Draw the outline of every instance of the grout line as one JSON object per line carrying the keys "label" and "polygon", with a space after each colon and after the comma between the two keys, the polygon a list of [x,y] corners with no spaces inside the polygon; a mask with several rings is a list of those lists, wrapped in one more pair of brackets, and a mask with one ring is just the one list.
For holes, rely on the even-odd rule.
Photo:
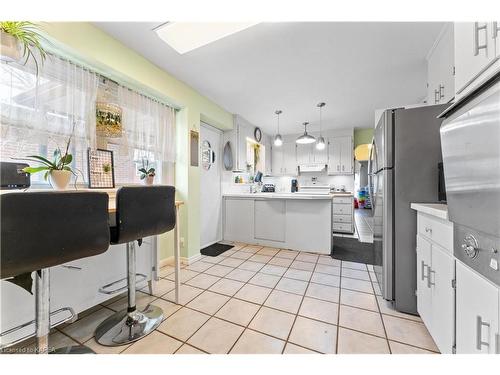
{"label": "grout line", "polygon": [[341,304],[342,284],[342,272],[343,268],[342,265],[343,261],[341,261],[340,273],[339,292],[338,304],[337,323],[337,332],[335,346],[335,353],[338,354],[338,345],[340,326],[340,322]]}
{"label": "grout line", "polygon": [[282,355],[283,354],[287,344],[290,342],[290,337],[298,317],[306,294],[308,289],[311,282],[312,277],[317,266],[317,263],[319,259],[317,256],[315,265],[307,283],[307,285],[303,295],[302,296],[301,301],[299,305],[299,307],[295,316],[289,332],[287,337],[285,345],[282,351]]}
{"label": "grout line", "polygon": [[[222,277],[209,274],[205,272],[213,267],[220,264],[223,260],[218,263],[203,262],[211,265],[202,272],[188,270],[197,274],[185,280],[182,284],[188,286],[201,290],[201,292],[183,305],[179,303],[180,308],[170,314],[164,319],[162,323],[183,308],[202,313],[210,317],[192,334],[184,341],[158,330],[157,331],[182,343],[174,353],[178,351],[183,345],[188,345],[207,354],[206,351],[188,342],[211,318],[216,318],[239,327],[243,327],[243,330],[229,350],[229,352],[232,350],[243,334],[247,329],[252,331],[261,333],[265,335],[279,340],[284,342],[283,353],[288,343],[316,352],[318,351],[289,341],[290,336],[297,319],[301,308],[307,292],[311,284],[315,284],[330,287],[334,287],[339,289],[338,310],[336,344],[335,351],[337,354],[338,350],[339,328],[344,328],[381,338],[379,336],[347,327],[340,326],[340,311],[341,305],[342,282],[342,278],[347,276],[342,276],[342,269],[345,268],[342,261],[338,267],[340,270],[340,275],[324,274],[332,276],[338,277],[340,281],[339,286],[335,286],[312,282],[312,277],[316,271],[317,265],[331,266],[319,262],[321,255],[307,252],[299,252],[292,258],[288,258],[278,257],[277,255],[281,250],[273,255],[266,263],[257,262],[262,264],[262,267],[257,271],[252,271],[246,270],[244,271],[255,272],[248,281],[244,282],[240,280],[235,280],[225,277],[227,274]],[[265,307],[277,311],[284,312],[295,316],[286,340],[279,338],[267,333],[253,329],[248,327],[260,311]],[[303,294],[286,291],[281,292],[291,293],[302,297],[297,312],[293,314],[288,311],[280,310],[280,309],[264,305],[275,290],[282,291],[275,288],[283,278],[285,278],[297,281],[306,281],[307,285]],[[238,300],[259,306],[259,308],[246,326],[227,320],[228,319],[214,316],[228,303],[233,299]],[[223,279],[230,281],[242,283],[241,287],[232,295],[228,295],[214,291],[209,290],[215,283],[211,284],[206,288],[201,288],[187,284],[185,283],[200,275],[207,275],[219,278],[216,283]],[[227,297],[227,301],[216,310],[212,315],[195,308],[189,307],[187,305],[206,291],[208,291],[222,296]],[[235,297],[236,294],[247,285],[250,285],[270,289],[269,293],[261,304],[239,298]],[[276,258],[277,259],[286,259],[292,261],[288,267],[278,266],[274,265],[274,266],[284,268],[285,270],[281,276],[271,274],[267,274],[261,271],[271,260]],[[294,261],[302,261],[296,258],[302,254],[311,254],[316,256],[315,262],[305,261],[303,262],[314,264],[313,270],[306,270],[290,268]],[[260,285],[251,284],[250,282],[256,274],[261,273],[265,275],[278,276],[279,278],[275,285],[271,288]],[[295,270],[311,272],[308,280],[293,279],[289,277],[285,277],[285,275],[288,270]],[[369,281],[372,287],[373,294],[355,290],[353,291],[373,295],[377,301],[378,312],[383,324],[382,316],[385,315],[394,316],[389,314],[383,314],[380,309],[377,296],[374,289],[373,282]],[[384,324],[384,331],[389,349],[391,352],[389,341],[393,341],[416,348],[434,352],[431,350],[395,340],[388,340]],[[162,297],[176,289],[174,288],[161,295],[150,295],[156,298],[150,303],[153,303],[159,299],[174,304],[176,303],[174,302]],[[233,269],[228,274],[235,270],[245,270],[238,267],[248,261],[255,262],[249,259],[241,259],[236,257],[228,256],[225,259],[230,258],[237,259],[242,261],[237,267],[227,266]],[[326,324],[334,325],[334,324],[317,319],[308,317],[303,317],[308,319]],[[309,296],[306,297],[331,303],[336,303],[331,301]],[[372,312],[375,311],[354,306],[351,307]],[[172,274],[162,276],[161,279],[171,281],[166,278]],[[232,255],[247,247],[245,245],[237,250]],[[80,342],[67,334],[64,335],[77,342]],[[124,348],[120,353],[135,344],[133,343]],[[251,257],[260,251],[265,247],[260,247],[259,251],[252,253]],[[102,306],[102,307],[112,311],[114,311],[107,306]],[[419,323],[418,321],[407,319],[412,322]],[[194,264],[203,260],[203,258],[193,263]],[[254,248],[257,246],[251,245],[247,245]],[[404,317],[393,316],[403,319],[405,319]],[[366,270],[369,274],[369,271],[365,264]],[[142,291],[140,291],[148,295],[150,294]],[[85,342],[92,340],[93,337]],[[258,254],[268,256],[267,254]],[[360,280],[364,282],[368,280]],[[125,297],[121,297],[118,301]],[[185,266],[184,269],[189,266]],[[360,271],[359,269],[353,269]],[[325,273],[317,272],[323,274]]]}

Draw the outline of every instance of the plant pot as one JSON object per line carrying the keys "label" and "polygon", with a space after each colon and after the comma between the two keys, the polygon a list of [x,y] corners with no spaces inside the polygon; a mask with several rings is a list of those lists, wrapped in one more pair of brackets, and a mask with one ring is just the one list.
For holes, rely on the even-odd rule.
{"label": "plant pot", "polygon": [[8,62],[19,61],[21,60],[21,46],[18,40],[13,36],[1,30],[0,35],[0,59]]}
{"label": "plant pot", "polygon": [[154,180],[154,176],[147,176],[143,179],[143,183],[148,186],[154,185],[153,184]]}
{"label": "plant pot", "polygon": [[50,182],[52,186],[55,190],[65,190],[68,186],[70,182],[72,173],[70,171],[62,170],[52,170],[50,173]]}

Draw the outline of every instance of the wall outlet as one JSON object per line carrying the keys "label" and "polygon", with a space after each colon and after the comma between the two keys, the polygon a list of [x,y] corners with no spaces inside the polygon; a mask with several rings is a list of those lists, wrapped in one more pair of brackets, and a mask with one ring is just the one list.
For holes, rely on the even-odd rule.
{"label": "wall outlet", "polygon": [[185,245],[185,241],[184,237],[181,237],[180,240],[180,247],[183,248],[184,248]]}

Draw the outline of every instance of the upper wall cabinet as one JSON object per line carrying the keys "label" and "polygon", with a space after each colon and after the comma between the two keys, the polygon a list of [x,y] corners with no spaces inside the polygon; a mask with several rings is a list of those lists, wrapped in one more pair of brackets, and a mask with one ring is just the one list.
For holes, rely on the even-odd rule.
{"label": "upper wall cabinet", "polygon": [[443,28],[435,42],[427,57],[427,103],[430,104],[446,103],[453,99],[455,93],[454,88],[454,29],[452,23],[448,23]]}
{"label": "upper wall cabinet", "polygon": [[272,146],[272,175],[277,176],[284,175],[293,176],[297,175],[297,163],[296,146],[295,142],[291,141],[285,141],[282,146],[278,147]]}
{"label": "upper wall cabinet", "polygon": [[330,139],[328,143],[328,153],[329,157],[328,168],[328,175],[347,174],[353,174],[353,139],[349,136],[345,137],[335,137]]}
{"label": "upper wall cabinet", "polygon": [[499,44],[500,32],[499,28],[500,22],[459,22],[454,24],[455,78],[455,99],[463,96],[483,83],[500,69],[500,48]]}

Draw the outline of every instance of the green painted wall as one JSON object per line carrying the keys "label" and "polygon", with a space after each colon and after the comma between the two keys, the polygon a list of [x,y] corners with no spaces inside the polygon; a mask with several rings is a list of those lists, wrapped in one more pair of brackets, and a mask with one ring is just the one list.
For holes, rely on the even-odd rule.
{"label": "green painted wall", "polygon": [[372,142],[373,132],[374,132],[373,128],[356,128],[358,129],[354,129],[354,148],[361,144],[371,144]]}
{"label": "green painted wall", "polygon": [[[55,50],[59,51],[90,66],[100,73],[120,82],[134,87],[179,107],[176,127],[177,155],[175,177],[178,198],[186,202],[181,211],[181,237],[184,237],[185,244],[181,251],[182,256],[188,257],[199,253],[200,227],[199,207],[200,189],[199,183],[200,175],[199,167],[189,167],[189,134],[191,129],[199,131],[201,120],[221,129],[231,129],[233,125],[232,114],[198,93],[191,87],[174,77],[99,29],[88,23],[74,22],[55,22],[42,24],[52,43]],[[172,254],[173,244],[173,234],[169,233],[160,237],[160,257],[165,258]]]}

